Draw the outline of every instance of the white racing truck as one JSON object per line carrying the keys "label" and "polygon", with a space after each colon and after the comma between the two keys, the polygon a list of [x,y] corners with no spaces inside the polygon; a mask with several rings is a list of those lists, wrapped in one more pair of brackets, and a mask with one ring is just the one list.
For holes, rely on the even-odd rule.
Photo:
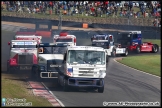
{"label": "white racing truck", "polygon": [[116,55],[127,56],[128,54],[128,49],[126,48],[121,48],[120,46],[116,45],[115,46],[114,40],[114,36],[111,34],[99,34],[97,35],[93,35],[91,38],[92,46],[101,47],[105,49],[108,56],[110,56],[115,57]]}
{"label": "white racing truck", "polygon": [[10,72],[15,71],[26,70],[30,70],[32,65],[35,64],[37,64],[37,47],[36,49],[37,41],[35,40],[10,40],[12,41],[7,44],[10,45],[10,57],[8,61],[7,62],[7,68],[8,70],[6,71]]}
{"label": "white racing truck", "polygon": [[66,32],[62,32],[58,35],[54,35],[54,43],[57,44],[63,44],[63,43],[67,44],[71,46],[76,46],[76,36],[74,35],[70,35]]}
{"label": "white racing truck", "polygon": [[[58,45],[50,43],[44,44],[46,43],[43,43],[39,44],[38,48],[42,54],[39,54],[39,61],[38,65],[33,65],[33,70],[32,72],[34,77],[36,75],[37,78],[58,78],[58,84],[63,87],[64,91],[68,91],[70,86],[71,87],[88,87],[97,88],[99,93],[103,93],[104,91],[104,79],[106,75],[106,68],[107,64],[106,57],[106,53],[104,49],[100,47],[82,46],[74,46]],[[46,50],[45,46],[46,47],[50,47],[51,51],[52,51],[51,55],[46,55],[44,50]]]}
{"label": "white racing truck", "polygon": [[30,35],[16,35],[14,38],[14,40],[35,40],[39,43],[37,44],[42,43],[42,36]]}
{"label": "white racing truck", "polygon": [[38,64],[34,64],[32,67],[32,69],[31,74],[33,78],[35,78],[40,81],[41,80],[47,78],[58,78],[58,72],[61,70],[63,70],[62,64],[63,60],[63,56],[66,50],[67,44],[63,45],[65,44],[60,44],[56,45],[53,43],[41,43],[37,45],[38,53]]}
{"label": "white racing truck", "polygon": [[68,46],[67,49],[66,53],[64,54],[63,65],[64,71],[60,71],[58,75],[58,83],[62,86],[65,91],[69,90],[69,87],[88,87],[97,88],[98,90],[98,92],[103,93],[104,91],[104,79],[106,75],[106,53],[104,49],[100,47],[82,46]]}

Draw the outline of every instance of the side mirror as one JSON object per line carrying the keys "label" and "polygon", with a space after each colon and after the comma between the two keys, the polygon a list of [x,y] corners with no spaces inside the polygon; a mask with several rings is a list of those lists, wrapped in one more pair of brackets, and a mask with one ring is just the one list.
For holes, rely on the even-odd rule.
{"label": "side mirror", "polygon": [[10,45],[10,42],[8,42],[8,45]]}

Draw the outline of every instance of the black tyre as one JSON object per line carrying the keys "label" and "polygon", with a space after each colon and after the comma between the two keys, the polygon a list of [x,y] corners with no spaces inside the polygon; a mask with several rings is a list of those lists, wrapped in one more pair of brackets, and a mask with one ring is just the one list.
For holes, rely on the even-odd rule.
{"label": "black tyre", "polygon": [[136,52],[137,54],[141,52],[141,50],[140,46],[137,46],[136,48]]}
{"label": "black tyre", "polygon": [[40,72],[38,70],[36,73],[36,77],[37,81],[41,81]]}
{"label": "black tyre", "polygon": [[157,53],[159,50],[159,46],[157,44],[153,44],[152,48],[152,52],[155,53]]}
{"label": "black tyre", "polygon": [[111,57],[116,57],[116,50],[114,48],[111,53]]}
{"label": "black tyre", "polygon": [[99,93],[103,93],[104,91],[104,85],[103,87],[99,87],[98,90]]}
{"label": "black tyre", "polygon": [[106,55],[106,63],[110,62],[109,61],[109,57],[110,56]]}
{"label": "black tyre", "polygon": [[64,78],[63,81],[63,91],[68,92],[69,90],[69,88],[67,78]]}
{"label": "black tyre", "polygon": [[129,52],[127,48],[126,49],[124,54],[121,54],[121,56],[128,56]]}
{"label": "black tyre", "polygon": [[34,79],[35,77],[35,71],[33,67],[32,66],[31,75],[31,79]]}
{"label": "black tyre", "polygon": [[101,81],[100,79],[100,85],[103,85],[103,86],[98,88],[98,92],[101,93],[105,92],[104,91],[104,84],[103,78]]}
{"label": "black tyre", "polygon": [[11,73],[9,72],[11,71],[9,63],[7,63],[7,73]]}

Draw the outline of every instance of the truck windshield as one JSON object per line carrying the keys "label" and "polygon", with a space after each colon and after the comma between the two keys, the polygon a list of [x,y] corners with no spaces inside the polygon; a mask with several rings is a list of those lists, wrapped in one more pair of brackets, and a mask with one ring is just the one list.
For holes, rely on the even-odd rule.
{"label": "truck windshield", "polygon": [[67,58],[68,63],[72,63],[83,64],[96,64],[101,65],[105,64],[105,52],[101,51],[92,51],[78,50],[69,50],[68,53],[68,60]]}
{"label": "truck windshield", "polygon": [[106,40],[104,36],[97,36],[97,37],[92,40]]}
{"label": "truck windshield", "polygon": [[12,48],[36,48],[36,45],[12,45]]}
{"label": "truck windshield", "polygon": [[43,51],[38,52],[41,54],[64,54],[66,51],[66,47],[42,47]]}
{"label": "truck windshield", "polygon": [[56,42],[72,42],[72,38],[68,38],[62,39],[58,38],[60,39],[56,39]]}

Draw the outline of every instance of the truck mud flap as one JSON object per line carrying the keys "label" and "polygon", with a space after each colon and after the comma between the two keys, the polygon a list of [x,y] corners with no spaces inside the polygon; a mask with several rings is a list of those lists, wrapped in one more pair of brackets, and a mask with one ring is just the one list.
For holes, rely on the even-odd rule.
{"label": "truck mud flap", "polygon": [[40,72],[40,77],[43,78],[58,78],[58,72]]}

